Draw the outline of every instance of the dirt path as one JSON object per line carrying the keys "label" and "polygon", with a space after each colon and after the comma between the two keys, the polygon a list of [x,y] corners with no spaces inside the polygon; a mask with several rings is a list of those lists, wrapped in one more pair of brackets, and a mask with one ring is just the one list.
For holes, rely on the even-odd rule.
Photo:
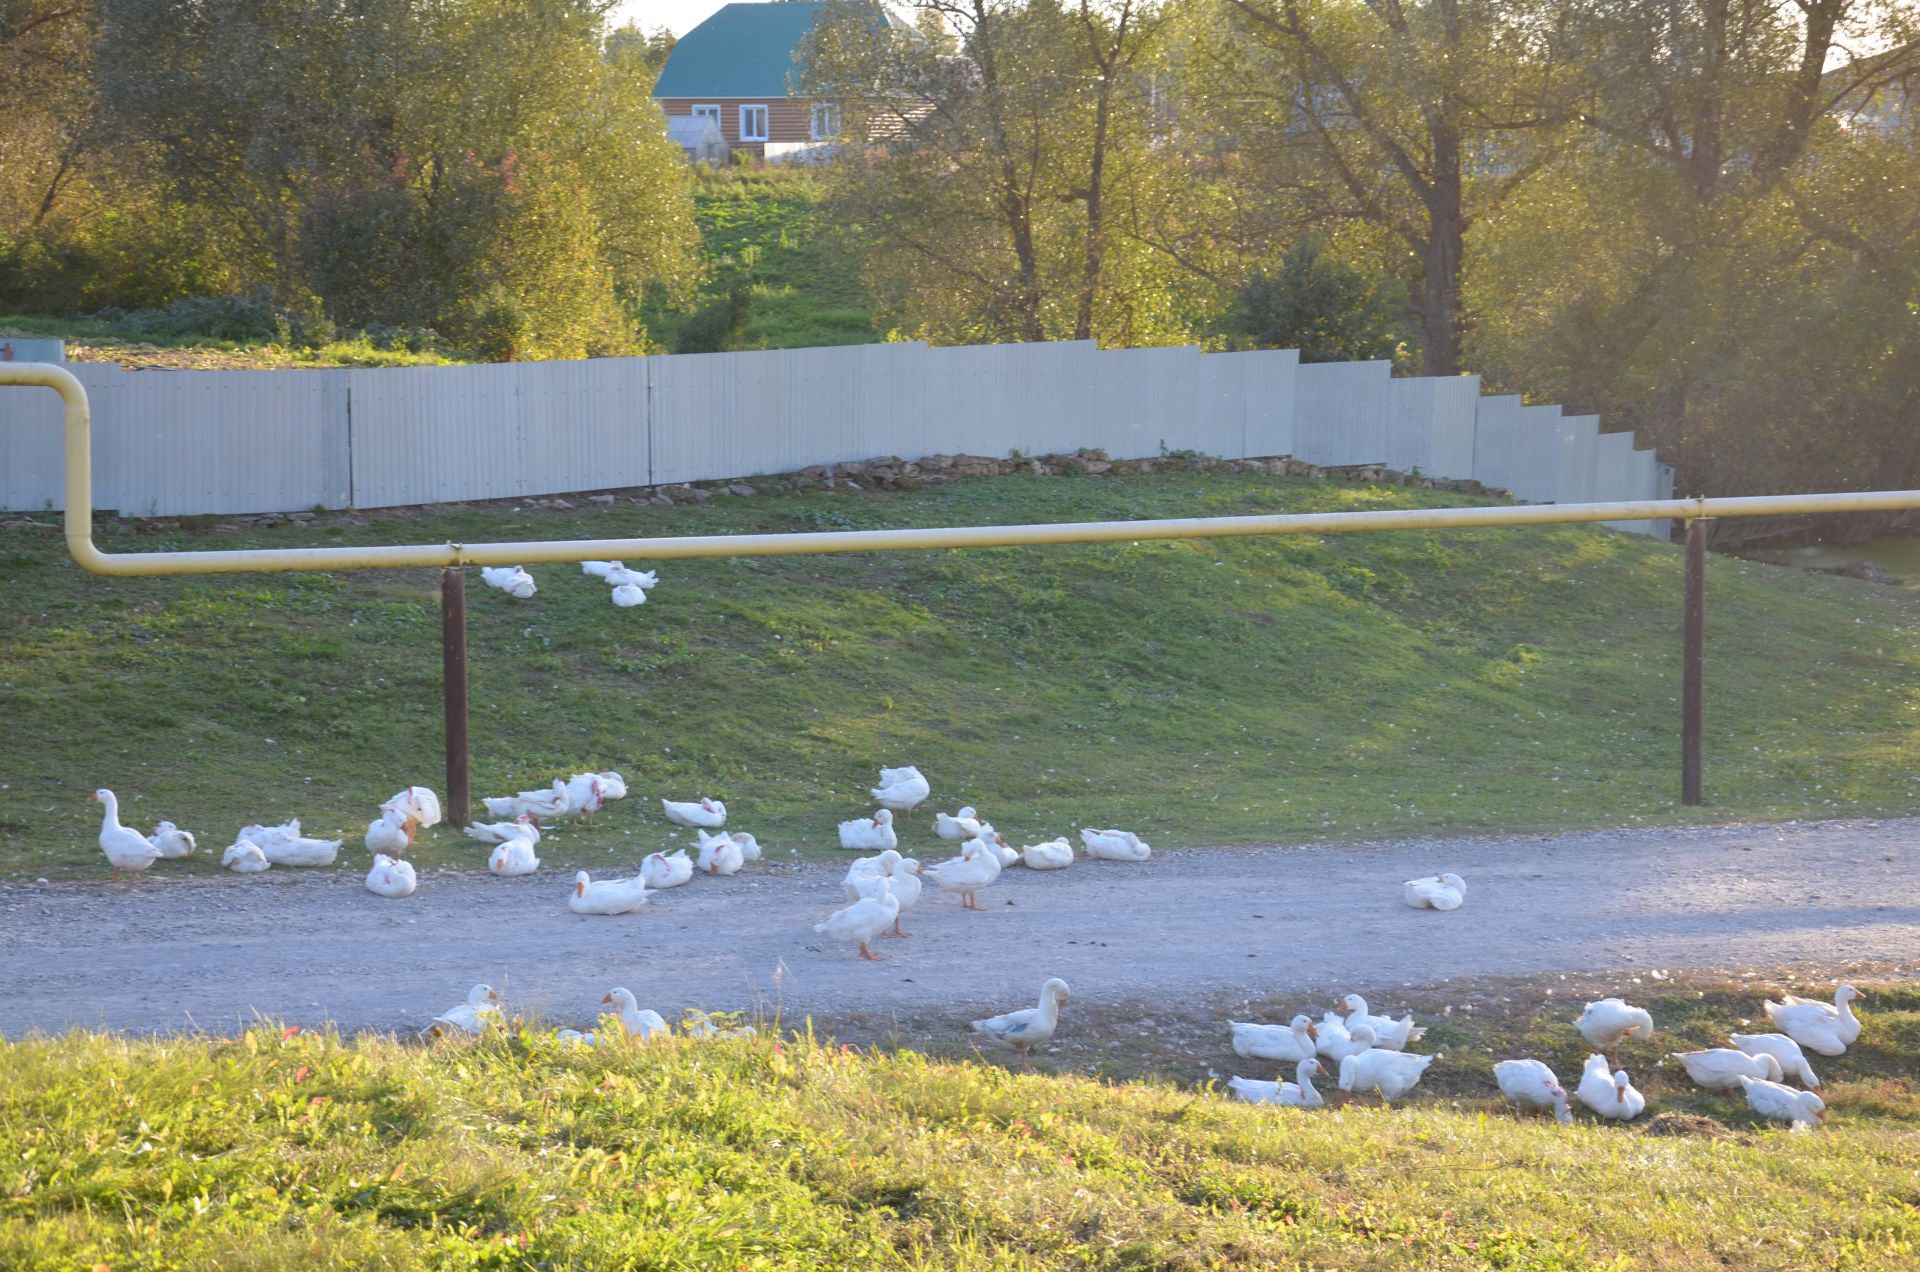
{"label": "dirt path", "polygon": [[[346,1029],[416,1029],[481,979],[503,989],[513,1008],[570,1023],[591,1019],[606,988],[621,983],[659,1010],[782,1008],[787,1017],[953,1014],[1025,1002],[1046,975],[1066,977],[1078,1003],[1178,1002],[1187,997],[1347,986],[1374,992],[1449,979],[1544,972],[1831,965],[1872,959],[1905,966],[1920,958],[1920,903],[1914,889],[1918,820],[1467,839],[1368,846],[1177,851],[1137,866],[1083,861],[1063,873],[1008,869],[974,915],[948,895],[930,894],[906,922],[912,938],[881,943],[889,961],[869,965],[810,929],[841,902],[839,865],[753,866],[736,879],[699,878],[625,918],[575,917],[563,906],[571,878],[551,873],[515,880],[451,873],[426,876],[414,897],[395,903],[365,892],[358,871],[0,888],[0,1034],[90,1026],[140,1031],[221,1030],[256,1013],[309,1026],[332,1020]],[[1449,868],[1470,881],[1466,908],[1447,915],[1401,906],[1400,881]]]}

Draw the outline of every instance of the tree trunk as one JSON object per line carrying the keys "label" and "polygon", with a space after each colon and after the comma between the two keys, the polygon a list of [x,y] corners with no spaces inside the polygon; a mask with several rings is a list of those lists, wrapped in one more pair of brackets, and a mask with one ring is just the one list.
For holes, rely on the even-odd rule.
{"label": "tree trunk", "polygon": [[1457,130],[1443,112],[1435,111],[1429,114],[1428,130],[1432,148],[1433,173],[1424,198],[1430,226],[1420,250],[1422,273],[1419,305],[1422,329],[1422,374],[1430,376],[1452,376],[1460,373],[1463,320],[1461,279],[1466,225],[1463,203],[1460,138]]}

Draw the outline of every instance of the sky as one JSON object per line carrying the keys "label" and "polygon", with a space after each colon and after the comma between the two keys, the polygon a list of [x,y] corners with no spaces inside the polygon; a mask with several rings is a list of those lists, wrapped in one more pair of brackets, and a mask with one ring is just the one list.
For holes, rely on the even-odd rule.
{"label": "sky", "polygon": [[613,13],[613,26],[634,20],[646,29],[665,26],[677,35],[683,35],[722,6],[727,0],[625,0]]}

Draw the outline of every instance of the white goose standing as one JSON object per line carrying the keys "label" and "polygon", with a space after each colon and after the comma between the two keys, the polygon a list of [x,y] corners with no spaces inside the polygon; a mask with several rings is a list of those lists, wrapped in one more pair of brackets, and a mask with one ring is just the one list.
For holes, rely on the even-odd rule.
{"label": "white goose standing", "polygon": [[108,788],[99,788],[88,798],[104,806],[103,822],[98,841],[118,880],[123,873],[135,875],[149,867],[161,855],[158,847],[137,831],[123,825],[119,822],[117,796]]}
{"label": "white goose standing", "polygon": [[1762,1116],[1791,1122],[1790,1131],[1807,1132],[1826,1119],[1826,1109],[1823,1099],[1813,1091],[1799,1091],[1779,1083],[1743,1075],[1739,1079],[1751,1108]]}
{"label": "white goose standing", "polygon": [[1568,1093],[1558,1082],[1550,1067],[1536,1059],[1513,1059],[1496,1063],[1493,1068],[1497,1086],[1506,1097],[1523,1106],[1551,1110],[1556,1121],[1564,1125],[1572,1122]]}
{"label": "white goose standing", "polygon": [[1785,1075],[1793,1077],[1808,1089],[1817,1089],[1821,1084],[1799,1044],[1785,1034],[1772,1033],[1768,1034],[1731,1034],[1729,1040],[1733,1046],[1749,1055],[1770,1054],[1780,1065]]}
{"label": "white goose standing", "polygon": [[[1371,1048],[1341,1060],[1338,1071],[1340,1088],[1357,1096],[1368,1090],[1376,1091],[1384,1103],[1399,1099],[1412,1090],[1435,1057]],[[1364,1027],[1358,1033],[1368,1032]]]}
{"label": "white goose standing", "polygon": [[858,944],[860,957],[872,961],[879,961],[884,957],[873,952],[868,945],[898,919],[899,901],[888,890],[885,880],[880,878],[864,878],[855,883],[861,899],[836,911],[824,921],[815,925],[813,930],[845,942]]}
{"label": "white goose standing", "polygon": [[1699,1086],[1713,1090],[1731,1090],[1739,1088],[1743,1078],[1780,1082],[1785,1076],[1780,1062],[1770,1054],[1752,1055],[1732,1047],[1671,1053],[1672,1058],[1679,1060],[1691,1079]]}
{"label": "white goose standing", "polygon": [[1807,1050],[1827,1056],[1839,1056],[1860,1036],[1861,1022],[1853,1014],[1850,1003],[1866,996],[1850,985],[1842,984],[1836,990],[1832,1004],[1785,994],[1782,1002],[1765,1002],[1767,1014],[1777,1028]]}
{"label": "white goose standing", "polygon": [[1574,1022],[1578,1030],[1590,1044],[1608,1053],[1615,1068],[1619,1067],[1618,1050],[1622,1042],[1630,1037],[1645,1040],[1654,1035],[1654,1025],[1650,1013],[1643,1009],[1631,1006],[1616,996],[1587,1003],[1580,1017]]}
{"label": "white goose standing", "polygon": [[907,766],[903,768],[881,770],[881,784],[871,790],[872,796],[882,807],[904,815],[911,815],[913,809],[926,800],[931,792],[929,782],[916,767]]}
{"label": "white goose standing", "polygon": [[972,1030],[1019,1054],[1024,1064],[1030,1064],[1029,1057],[1031,1050],[1049,1040],[1057,1030],[1060,1010],[1069,1000],[1069,988],[1066,982],[1058,978],[1050,978],[1042,985],[1038,1003],[1035,1007],[971,1022]]}
{"label": "white goose standing", "polygon": [[982,909],[977,900],[978,892],[991,885],[1000,875],[1002,868],[997,857],[989,851],[981,840],[976,839],[964,845],[961,856],[921,869],[920,874],[932,879],[942,889],[959,894],[963,899],[963,908],[977,910]]}

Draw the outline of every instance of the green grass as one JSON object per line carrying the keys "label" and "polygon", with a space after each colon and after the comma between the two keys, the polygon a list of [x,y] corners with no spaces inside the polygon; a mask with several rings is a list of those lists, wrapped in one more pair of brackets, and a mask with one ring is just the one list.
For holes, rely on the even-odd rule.
{"label": "green grass", "polygon": [[[550,864],[605,863],[610,852],[668,843],[656,799],[714,795],[777,852],[832,850],[835,822],[860,812],[879,765],[918,763],[943,807],[975,803],[1016,843],[1092,825],[1131,825],[1158,847],[1912,812],[1920,776],[1915,726],[1920,601],[1909,591],[1723,558],[1709,563],[1707,808],[1677,806],[1680,553],[1671,545],[1573,527],[664,563],[649,603],[623,611],[575,567],[535,568],[541,593],[524,603],[469,583],[475,793],[505,793],[588,767],[625,772],[635,798],[542,848]],[[132,824],[172,818],[217,854],[243,822],[299,814],[311,829],[358,838],[377,801],[412,781],[441,786],[437,574],[427,571],[142,580],[100,580],[73,567],[52,530],[12,530],[0,542],[0,873],[100,874],[92,789],[113,786]],[[498,507],[235,533],[106,519],[99,540],[108,551],[806,530],[1466,504],[1462,497],[1244,475],[1175,473],[1115,478],[1006,477],[907,493],[765,495],[689,507],[517,512]],[[479,864],[478,848],[442,828],[418,847],[425,862]],[[208,855],[167,870],[215,869]]]}
{"label": "green grass", "polygon": [[363,337],[330,341],[312,348],[285,347],[274,343],[239,342],[199,336],[168,339],[130,336],[112,324],[89,318],[65,319],[0,314],[0,336],[58,338],[68,341],[68,362],[130,362],[181,369],[260,369],[447,365],[452,359],[439,355],[378,348]]}
{"label": "green grass", "polygon": [[[239,1037],[135,1040],[84,1033],[0,1044],[0,1262],[9,1268],[946,1268],[1897,1269],[1920,1261],[1920,1218],[1913,1201],[1920,1146],[1910,1054],[1920,1039],[1920,993],[1876,987],[1861,1044],[1823,1067],[1830,1129],[1802,1136],[1758,1124],[1740,1103],[1714,1098],[1707,1114],[1674,1111],[1653,1078],[1649,1114],[1632,1126],[1513,1118],[1492,1098],[1481,1055],[1462,1042],[1430,1071],[1474,1093],[1431,1095],[1390,1110],[1358,1105],[1309,1113],[1253,1108],[1176,1082],[1033,1074],[912,1051],[866,1052],[801,1037],[566,1050],[532,1024],[462,1046],[283,1032],[267,1023]],[[1650,1005],[1662,1019],[1693,1000],[1677,986]]]}
{"label": "green grass", "polygon": [[837,238],[820,205],[816,177],[802,170],[708,171],[702,169],[694,186],[694,206],[710,276],[695,298],[674,313],[656,309],[647,316],[651,336],[676,353],[870,343],[883,338],[874,328],[860,276],[858,255]]}

